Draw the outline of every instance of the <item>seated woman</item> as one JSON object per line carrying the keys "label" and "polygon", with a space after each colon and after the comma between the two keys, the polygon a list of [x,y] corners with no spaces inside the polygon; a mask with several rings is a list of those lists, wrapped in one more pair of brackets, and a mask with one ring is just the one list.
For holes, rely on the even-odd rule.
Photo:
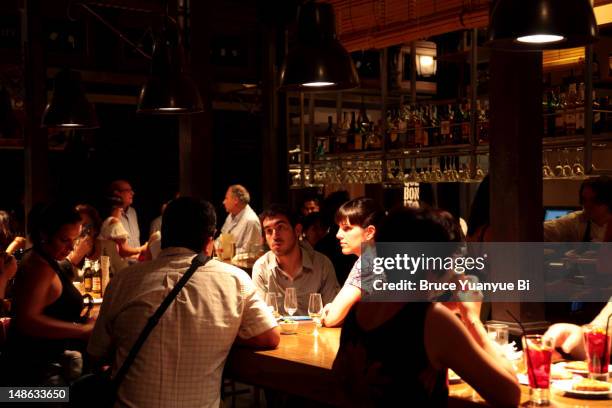
{"label": "seated woman", "polygon": [[79,242],[71,253],[67,258],[73,266],[81,268],[85,257],[93,260],[97,260],[102,256],[108,256],[110,263],[110,274],[113,274],[128,266],[128,262],[119,255],[115,241],[101,238],[101,221],[98,211],[93,207],[87,204],[80,204],[76,206],[77,212],[81,215],[82,225],[83,225]]}
{"label": "seated woman", "polygon": [[73,248],[73,243],[80,233],[80,215],[70,206],[57,203],[33,209],[29,216],[29,232],[34,248],[23,258],[15,279],[14,300],[12,315],[13,319],[9,331],[5,351],[0,357],[0,382],[4,385],[56,385],[65,384],[67,380],[64,375],[66,367],[63,363],[67,355],[66,351],[82,349],[89,337],[93,328],[93,321],[81,322],[81,312],[83,308],[83,297],[59,267],[58,262],[65,259]]}
{"label": "seated woman", "polygon": [[[413,406],[446,406],[448,397],[447,379],[447,369],[451,368],[493,406],[515,406],[519,403],[521,392],[512,368],[489,338],[473,314],[461,307],[464,324],[443,305],[424,301],[411,303],[392,303],[358,302],[346,318],[341,335],[340,346],[333,368],[351,405],[358,406],[394,406],[403,400]],[[427,242],[431,241],[448,242],[448,232],[431,217],[430,213],[408,209],[404,209],[390,215],[379,227],[376,236],[377,242]]]}
{"label": "seated woman", "polygon": [[25,237],[17,236],[13,231],[10,215],[5,211],[0,211],[0,251],[4,251],[9,254],[14,254],[16,250],[25,249],[26,241]]}
{"label": "seated woman", "polygon": [[147,243],[135,248],[128,246],[128,239],[129,235],[123,226],[120,220],[123,212],[123,205],[122,200],[118,197],[107,197],[107,204],[109,208],[109,215],[104,221],[101,226],[100,234],[100,238],[104,240],[113,241],[118,253],[121,258],[137,260],[140,254],[147,250]]}
{"label": "seated woman", "polygon": [[328,327],[334,327],[340,325],[354,304],[362,298],[362,291],[366,290],[370,283],[371,274],[361,268],[364,247],[368,251],[374,250],[374,238],[376,231],[376,226],[384,216],[382,209],[374,200],[362,197],[347,202],[340,207],[336,214],[336,223],[340,226],[337,235],[344,255],[354,254],[359,256],[342,288],[331,304],[326,304],[323,311],[322,324]]}

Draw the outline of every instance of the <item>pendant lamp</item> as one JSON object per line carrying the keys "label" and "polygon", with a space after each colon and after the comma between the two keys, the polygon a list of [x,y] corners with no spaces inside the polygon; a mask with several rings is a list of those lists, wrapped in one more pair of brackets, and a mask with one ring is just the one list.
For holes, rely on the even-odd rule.
{"label": "pendant lamp", "polygon": [[281,70],[280,87],[287,90],[295,90],[311,92],[350,89],[359,86],[359,78],[353,62],[349,54],[336,38],[335,19],[332,4],[310,2],[300,6],[298,13],[298,33],[296,46],[289,50]]}
{"label": "pendant lamp", "polygon": [[89,129],[98,128],[99,126],[95,110],[92,104],[87,100],[82,86],[80,73],[67,69],[62,69],[56,76],[54,80],[54,90],[50,101],[47,105],[42,116],[42,127],[78,129]]}
{"label": "pendant lamp", "polygon": [[183,70],[184,51],[175,25],[167,18],[164,28],[160,37],[155,43],[152,58],[151,74],[146,83],[142,86],[138,101],[137,112],[140,113],[173,115],[198,113],[204,111],[202,100],[196,84]]}
{"label": "pendant lamp", "polygon": [[488,47],[512,50],[533,50],[556,49],[583,46],[597,41],[598,31],[592,5],[590,0],[497,0],[493,5],[490,19]]}

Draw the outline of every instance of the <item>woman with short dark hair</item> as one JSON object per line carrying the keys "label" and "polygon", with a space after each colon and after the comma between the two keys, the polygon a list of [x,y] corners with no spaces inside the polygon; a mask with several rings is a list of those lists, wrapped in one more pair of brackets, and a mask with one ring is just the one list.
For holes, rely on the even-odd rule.
{"label": "woman with short dark hair", "polygon": [[[517,406],[520,400],[521,391],[510,364],[489,337],[476,316],[460,305],[462,322],[442,304],[428,302],[425,296],[410,303],[390,302],[359,302],[349,311],[342,329],[339,351],[332,366],[349,401],[349,406],[389,406],[406,405],[422,407],[428,406],[446,406],[448,398],[447,369],[451,368],[493,406]],[[448,231],[431,212],[411,209],[401,209],[389,215],[379,227],[376,236],[377,242],[450,242]],[[448,245],[442,245],[437,251],[449,251]]]}
{"label": "woman with short dark hair", "polygon": [[29,232],[34,248],[23,258],[15,280],[14,300],[11,323],[5,352],[1,356],[1,373],[3,385],[65,385],[68,379],[64,377],[62,363],[65,359],[65,351],[83,348],[92,331],[93,321],[82,323],[81,314],[83,307],[83,298],[70,279],[59,267],[58,262],[64,260],[72,250],[81,228],[81,217],[71,205],[55,203],[43,207],[39,206],[31,211],[29,217]]}
{"label": "woman with short dark hair", "polygon": [[369,198],[361,197],[347,202],[340,207],[336,214],[336,222],[339,227],[337,234],[344,255],[353,254],[359,256],[341,290],[331,303],[324,307],[322,322],[326,327],[334,327],[340,325],[354,304],[360,300],[363,292],[370,284],[371,274],[367,271],[361,271],[363,250],[373,251],[377,224],[384,218],[384,212],[376,202]]}

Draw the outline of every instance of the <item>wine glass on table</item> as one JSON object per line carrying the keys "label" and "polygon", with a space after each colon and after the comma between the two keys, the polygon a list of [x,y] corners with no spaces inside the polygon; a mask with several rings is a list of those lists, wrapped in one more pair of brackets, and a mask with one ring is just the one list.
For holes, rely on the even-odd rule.
{"label": "wine glass on table", "polygon": [[292,287],[290,288],[286,288],[285,291],[284,307],[286,312],[289,316],[293,316],[294,314],[297,310],[297,300],[296,289]]}
{"label": "wine glass on table", "polygon": [[311,293],[309,299],[308,313],[310,318],[312,318],[315,324],[315,331],[321,324],[321,317],[323,308],[321,294],[319,293]]}
{"label": "wine glass on table", "polygon": [[269,292],[265,294],[265,298],[266,304],[273,315],[277,320],[280,316],[278,309],[278,305],[276,293],[272,292]]}

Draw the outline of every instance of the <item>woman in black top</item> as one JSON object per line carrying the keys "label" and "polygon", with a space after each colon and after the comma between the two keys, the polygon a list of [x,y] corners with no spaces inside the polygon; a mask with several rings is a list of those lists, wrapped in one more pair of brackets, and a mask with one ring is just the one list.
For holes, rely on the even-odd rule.
{"label": "woman in black top", "polygon": [[[442,304],[425,302],[401,303],[358,302],[351,310],[345,320],[341,334],[340,347],[333,367],[344,389],[348,406],[397,406],[438,407],[447,405],[448,391],[446,383],[447,369],[451,368],[478,391],[480,395],[494,406],[516,406],[520,399],[520,389],[511,366],[488,337],[477,317],[463,304],[458,303],[463,323]],[[448,236],[442,227],[430,213],[404,209],[389,216],[376,231],[376,242],[448,242]]]}
{"label": "woman in black top", "polygon": [[30,235],[34,245],[32,251],[26,255],[21,264],[15,280],[15,296],[6,350],[2,357],[2,385],[57,385],[63,383],[62,363],[65,358],[64,351],[68,349],[73,350],[82,347],[91,334],[93,322],[80,323],[80,315],[83,308],[82,296],[59,267],[57,262],[65,259],[73,248],[74,240],[80,235],[81,217],[70,205],[52,204],[32,211],[29,218]]}

